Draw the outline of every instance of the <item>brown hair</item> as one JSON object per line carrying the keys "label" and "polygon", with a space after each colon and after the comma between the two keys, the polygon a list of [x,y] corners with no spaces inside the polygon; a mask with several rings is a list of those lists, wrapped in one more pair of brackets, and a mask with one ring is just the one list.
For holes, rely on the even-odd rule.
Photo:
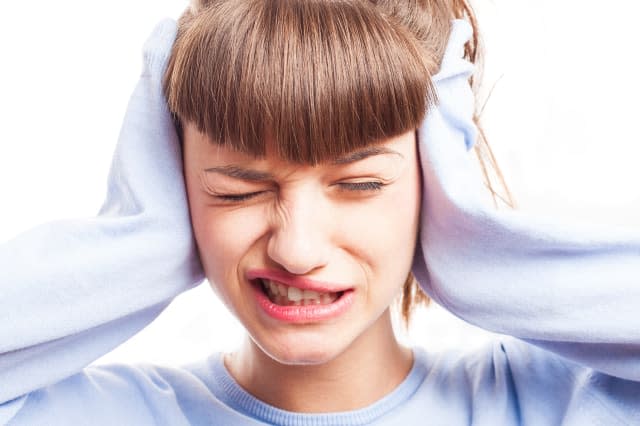
{"label": "brown hair", "polygon": [[[169,107],[179,123],[191,122],[212,141],[258,157],[265,155],[267,136],[276,142],[275,152],[285,160],[307,164],[315,164],[417,128],[436,99],[429,76],[438,71],[448,39],[452,18],[466,18],[474,28],[473,39],[466,45],[465,56],[474,63],[479,61],[477,20],[466,0],[194,0],[179,20],[178,33],[163,81]],[[409,273],[401,295],[400,312],[407,324],[413,307],[429,300]],[[495,170],[503,188],[508,192],[482,132],[475,150],[481,160],[487,183],[495,197],[487,169]]]}

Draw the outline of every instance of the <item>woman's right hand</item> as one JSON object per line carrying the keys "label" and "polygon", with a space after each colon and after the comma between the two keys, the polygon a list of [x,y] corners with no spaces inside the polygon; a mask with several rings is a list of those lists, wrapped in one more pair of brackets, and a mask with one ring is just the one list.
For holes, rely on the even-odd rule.
{"label": "woman's right hand", "polygon": [[203,274],[192,234],[183,179],[180,143],[162,91],[162,78],[175,36],[176,24],[170,19],[158,25],[145,45],[143,73],[129,103],[113,159],[106,199],[97,218],[60,221],[41,225],[22,234],[0,246],[0,384],[0,404],[70,376],[132,336],[153,320],[174,297],[203,280]]}

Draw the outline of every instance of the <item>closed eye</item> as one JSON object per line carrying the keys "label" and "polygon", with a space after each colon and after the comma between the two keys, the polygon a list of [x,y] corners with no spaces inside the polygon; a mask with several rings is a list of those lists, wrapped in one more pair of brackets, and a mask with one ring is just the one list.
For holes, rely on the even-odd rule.
{"label": "closed eye", "polygon": [[343,190],[352,191],[377,191],[382,189],[386,184],[381,182],[375,181],[368,181],[364,182],[341,182],[336,184]]}
{"label": "closed eye", "polygon": [[215,197],[226,202],[239,202],[243,201],[248,200],[262,193],[264,191],[256,191],[256,192],[240,194],[216,194]]}
{"label": "closed eye", "polygon": [[[378,181],[368,181],[364,182],[340,182],[336,184],[341,190],[348,191],[352,191],[373,192],[381,190],[386,184]],[[215,194],[215,197],[225,202],[242,202],[253,198],[263,193],[265,191],[256,191],[256,192],[237,194]]]}

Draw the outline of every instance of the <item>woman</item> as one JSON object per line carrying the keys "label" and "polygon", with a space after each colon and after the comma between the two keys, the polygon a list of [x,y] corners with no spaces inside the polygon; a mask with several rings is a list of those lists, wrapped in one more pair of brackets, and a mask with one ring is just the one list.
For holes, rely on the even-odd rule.
{"label": "woman", "polygon": [[[457,2],[277,1],[255,0],[194,3],[179,22],[160,24],[146,47],[146,69],[130,105],[113,166],[108,197],[98,219],[50,224],[33,230],[4,245],[0,256],[12,286],[3,285],[3,312],[10,327],[2,328],[1,418],[11,424],[67,424],[76,421],[103,424],[448,424],[622,424],[640,421],[639,329],[636,310],[640,295],[634,276],[639,271],[639,237],[579,227],[568,228],[520,214],[495,212],[483,202],[482,181],[468,162],[467,149],[474,145],[473,98],[468,82],[473,66],[460,56],[472,30],[468,23],[453,20],[471,12]],[[249,338],[239,351],[180,368],[144,366],[83,367],[148,324],[174,296],[201,280],[203,271],[217,293],[247,329]],[[428,294],[460,317],[485,328],[518,337],[501,339],[473,356],[443,355],[436,357],[398,345],[390,325],[389,306],[400,291],[410,307],[416,290],[410,271]],[[47,322],[34,324],[20,315],[26,306]],[[50,253],[51,241],[65,250]]]}

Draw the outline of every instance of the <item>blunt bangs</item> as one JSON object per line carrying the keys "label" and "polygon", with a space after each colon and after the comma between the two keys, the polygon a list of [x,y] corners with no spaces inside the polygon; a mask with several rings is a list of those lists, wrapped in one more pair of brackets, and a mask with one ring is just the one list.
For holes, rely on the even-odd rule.
{"label": "blunt bangs", "polygon": [[433,68],[419,42],[401,25],[379,11],[367,1],[287,0],[215,0],[200,12],[184,14],[164,80],[164,87],[170,109],[180,122],[191,122],[213,142],[259,157],[265,156],[268,142],[282,159],[297,163],[316,164],[417,128],[435,97],[428,70]]}

